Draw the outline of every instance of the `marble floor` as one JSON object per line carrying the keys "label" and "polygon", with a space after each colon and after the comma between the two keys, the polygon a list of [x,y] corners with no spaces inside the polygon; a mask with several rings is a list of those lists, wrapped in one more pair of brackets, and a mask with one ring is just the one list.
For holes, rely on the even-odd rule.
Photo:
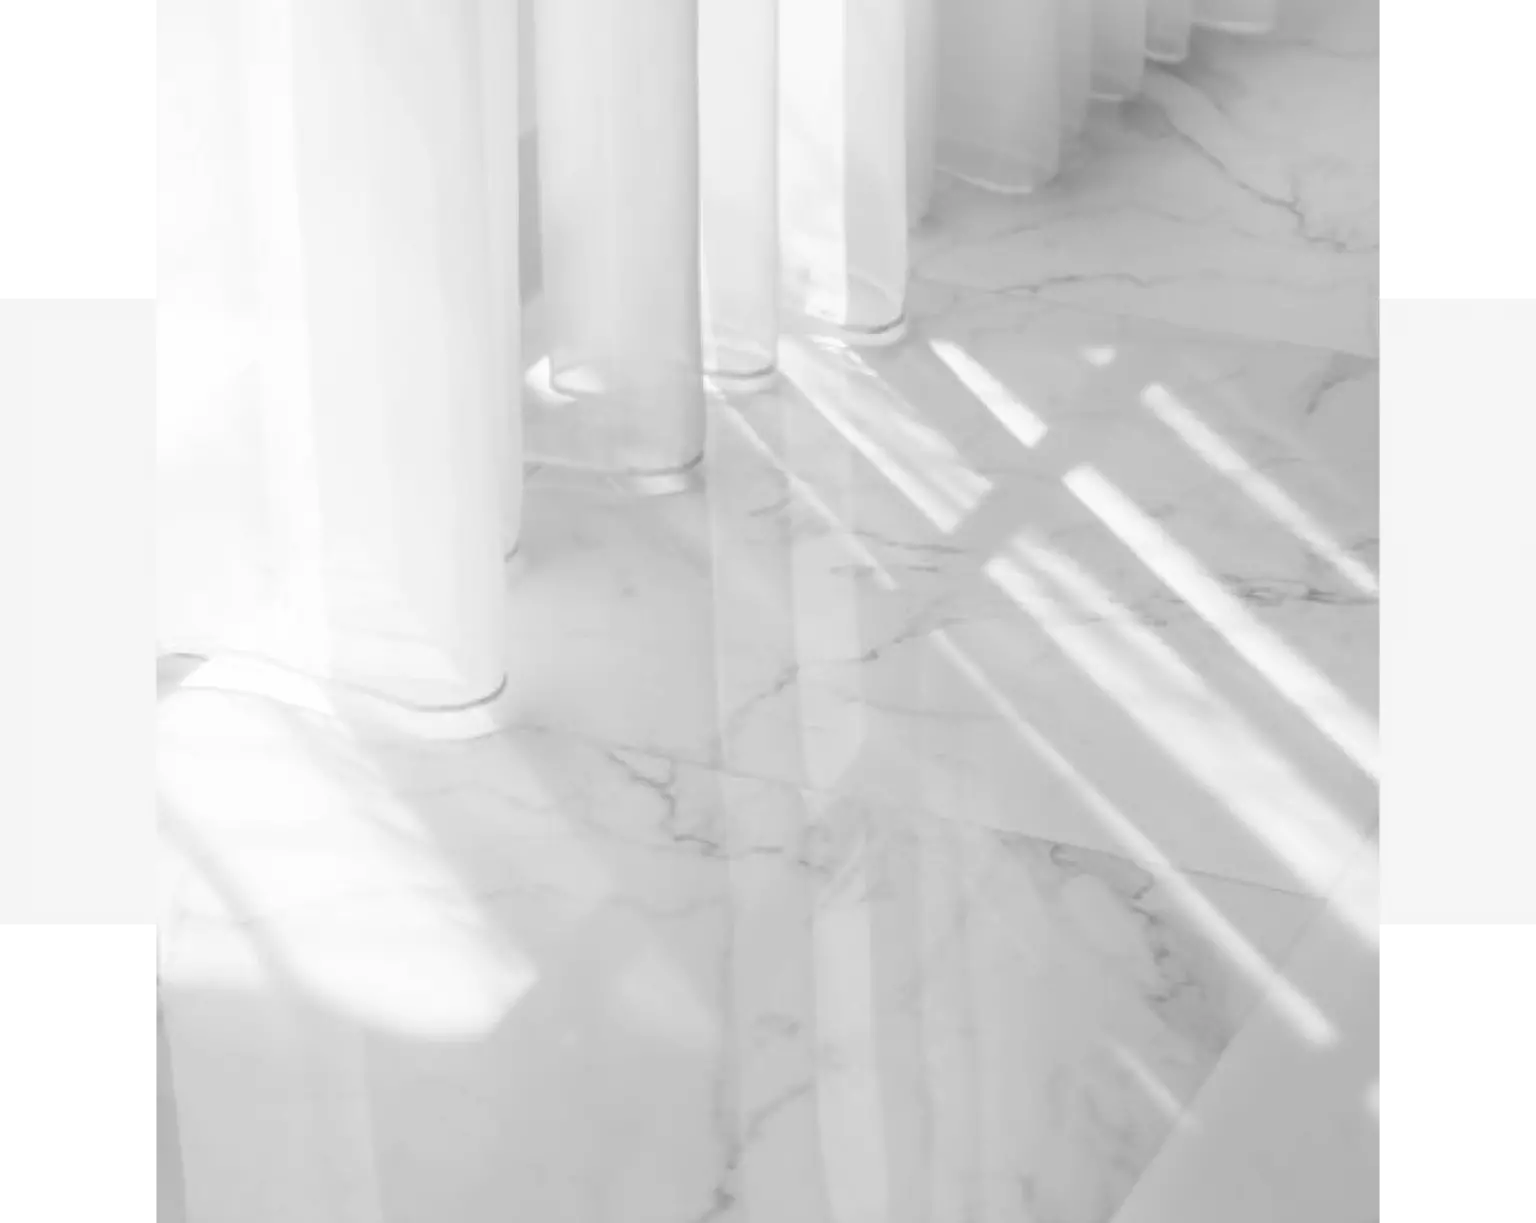
{"label": "marble floor", "polygon": [[1172,70],[1151,69],[1141,98],[1096,113],[1077,163],[1052,190],[1024,201],[1000,199],[958,185],[943,193],[919,243],[916,278],[960,301],[999,295],[1058,301],[1258,338],[1285,340],[1358,356],[1375,355],[1378,240],[1378,6],[1375,0],[1282,0],[1277,32],[1260,39],[1198,31],[1190,59]]}
{"label": "marble floor", "polygon": [[478,1223],[511,1218],[549,1223],[1366,1223],[1375,1218],[1377,372],[1374,357],[1374,13],[1351,3],[1258,47],[1203,35],[1194,61],[1155,78],[1142,103],[1095,121],[1101,154],[1050,194],[1004,203],[949,189],[921,241],[909,339],[890,350],[853,350],[807,335],[786,338],[776,391],[713,404],[705,487],[641,502],[535,471],[508,633],[519,728],[468,744],[407,743],[250,696],[172,685],[161,698],[163,1223]]}
{"label": "marble floor", "polygon": [[[458,1219],[1111,1220],[1192,1131],[1233,1143],[1242,1121],[1201,1117],[1214,1107],[1280,1124],[1368,1129],[1374,906],[1349,879],[1375,858],[1374,371],[1363,361],[1026,302],[927,319],[899,351],[860,354],[800,338],[786,342],[783,389],[747,402],[718,402],[705,490],[637,503],[536,476],[510,633],[524,729],[466,745],[405,745],[248,697],[181,689],[161,701],[165,1020],[190,1219]],[[1290,967],[1306,938],[1325,940],[1357,970],[1329,992]],[[1372,1130],[1335,1180],[1368,1197]],[[1268,1142],[1250,1165],[1290,1186],[1281,1145]],[[1297,1064],[1273,1093],[1261,1085],[1280,1048]],[[1207,1217],[1357,1218],[1314,1210]],[[1136,1220],[1195,1217],[1146,1206]]]}

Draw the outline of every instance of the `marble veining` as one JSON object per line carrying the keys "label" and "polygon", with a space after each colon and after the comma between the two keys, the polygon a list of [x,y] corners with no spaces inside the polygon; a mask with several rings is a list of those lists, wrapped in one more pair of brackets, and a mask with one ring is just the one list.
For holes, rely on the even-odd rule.
{"label": "marble veining", "polygon": [[[1151,71],[1142,99],[1093,117],[1081,161],[1040,194],[1006,199],[948,185],[916,242],[908,338],[889,350],[854,350],[808,334],[785,337],[778,386],[751,398],[713,399],[703,487],[636,501],[547,470],[530,472],[506,638],[518,728],[474,743],[405,743],[363,725],[204,688],[160,696],[162,1013],[178,1182],[164,1223],[493,1223],[1095,1223],[1304,1215],[1328,1223],[1370,1200],[1357,1078],[1369,1077],[1374,911],[1352,899],[1375,856],[1378,584],[1374,4],[1289,0],[1278,32],[1255,42],[1201,32],[1185,64]],[[1318,1155],[1319,1177],[1278,1178],[1264,1144]],[[1326,1094],[1329,1140],[1308,1139]]]}
{"label": "marble veining", "polygon": [[[159,745],[164,856],[161,983],[186,1216],[192,1223],[407,1223],[422,1219],[791,1223],[1107,1223],[1170,1141],[1198,1152],[1204,1087],[1257,1006],[1305,1065],[1343,1039],[1335,1006],[1285,970],[1287,954],[1375,832],[1375,366],[1369,360],[1037,301],[989,300],[918,318],[903,347],[862,353],[804,335],[785,340],[781,386],[751,399],[715,401],[704,486],[648,501],[613,497],[548,471],[533,473],[507,639],[523,728],[467,744],[412,743],[247,696],[187,687],[161,697]],[[1370,918],[1341,909],[1339,940],[1368,948]]]}
{"label": "marble veining", "polygon": [[1160,1149],[1114,1217],[1115,1223],[1159,1223],[1170,1218],[1189,1223],[1213,1223],[1238,1218],[1260,1223],[1288,1223],[1296,1219],[1371,1220],[1379,1219],[1379,974],[1375,943],[1361,941],[1342,911],[1352,909],[1376,916],[1379,872],[1375,845],[1351,864],[1339,889],[1280,967],[1283,977],[1328,1010],[1339,1037],[1321,1049],[1301,1038],[1267,998],[1244,1025],[1205,1084],[1181,1126]]}
{"label": "marble veining", "polygon": [[528,731],[461,746],[402,745],[249,697],[182,691],[161,703],[161,781],[166,835],[162,981],[189,1219],[375,1220],[533,1218],[568,1220],[1107,1220],[1266,988],[1263,971],[1293,944],[1315,906],[1304,898],[1233,881],[1150,869],[1114,855],[938,818],[918,805],[842,799],[566,737]]}
{"label": "marble veining", "polygon": [[642,504],[603,499],[537,475],[528,484],[527,570],[519,582],[508,640],[525,723],[835,795],[888,800],[919,796],[940,816],[1320,896],[1375,820],[1376,670],[1375,366],[1367,360],[1013,300],[959,308],[915,323],[909,343],[887,352],[855,352],[802,336],[785,341],[783,386],[771,395],[715,403],[706,489]]}
{"label": "marble veining", "polygon": [[914,263],[918,283],[954,302],[992,295],[1050,299],[1257,338],[1285,340],[1360,355],[1376,352],[1378,131],[1377,6],[1369,0],[1290,0],[1275,35],[1252,39],[1198,30],[1189,61],[1172,67],[1149,66],[1144,92],[1136,101],[1095,112],[1077,162],[1056,182],[1034,195],[1004,199],[954,184],[940,194]]}

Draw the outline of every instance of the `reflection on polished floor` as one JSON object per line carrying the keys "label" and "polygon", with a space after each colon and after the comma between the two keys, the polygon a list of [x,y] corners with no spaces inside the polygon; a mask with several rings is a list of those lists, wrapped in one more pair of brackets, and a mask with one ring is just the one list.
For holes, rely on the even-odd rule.
{"label": "reflection on polished floor", "polygon": [[[161,750],[166,855],[163,994],[186,1202],[193,1220],[912,1220],[1110,1221],[1156,1171],[1166,1200],[1128,1219],[1333,1218],[1331,1191],[1368,1210],[1374,1177],[1373,1040],[1375,824],[1375,369],[1369,361],[1033,303],[995,303],[921,319],[900,348],[857,351],[805,336],[785,341],[783,384],[756,398],[717,402],[705,488],[639,503],[535,474],[510,636],[524,729],[465,745],[400,744],[248,697],[182,689],[161,701]],[[1190,1187],[1212,1191],[1198,1146],[1238,1141],[1250,1115],[1272,1129],[1339,1132],[1317,1152],[1337,1170],[1288,1167],[1283,1136],[1218,1160],[1230,1201],[1182,1202]],[[1265,1214],[1296,1182],[1321,1195],[1304,1213]]]}
{"label": "reflection on polished floor", "polygon": [[408,744],[252,697],[183,688],[161,698],[164,1223],[726,1223],[1364,1223],[1375,1218],[1377,376],[1369,318],[1374,245],[1374,132],[1264,101],[1266,86],[1343,116],[1375,77],[1360,4],[1342,4],[1323,32],[1254,50],[1213,41],[1099,133],[1099,160],[1050,199],[1003,203],[945,195],[915,269],[911,335],[893,349],[851,349],[809,335],[787,338],[776,390],[714,404],[705,487],[640,502],[534,472],[508,633],[521,728],[470,744]]}

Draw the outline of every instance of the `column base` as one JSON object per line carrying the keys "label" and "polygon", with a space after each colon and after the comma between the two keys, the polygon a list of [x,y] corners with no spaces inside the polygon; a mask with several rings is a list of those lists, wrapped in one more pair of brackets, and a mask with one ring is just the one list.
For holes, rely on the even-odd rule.
{"label": "column base", "polygon": [[212,654],[199,661],[187,655],[177,656],[188,665],[174,686],[178,690],[222,692],[257,697],[347,723],[371,737],[434,741],[459,741],[476,739],[503,732],[514,725],[514,702],[505,678],[493,692],[471,702],[450,706],[412,706],[357,686],[311,676],[270,660],[251,656]]}
{"label": "column base", "polygon": [[744,372],[704,370],[704,379],[706,387],[713,391],[728,396],[760,394],[776,386],[780,377],[777,365],[770,365],[757,370]]}
{"label": "column base", "polygon": [[821,322],[819,330],[851,346],[858,347],[883,348],[897,344],[906,337],[908,330],[907,315],[903,313],[891,322],[877,327],[863,327]]}
{"label": "column base", "polygon": [[649,497],[675,495],[699,490],[704,486],[703,456],[698,456],[683,466],[661,470],[620,470],[553,457],[530,455],[525,468],[525,487],[536,481],[543,483],[553,482],[596,492],[632,497]]}

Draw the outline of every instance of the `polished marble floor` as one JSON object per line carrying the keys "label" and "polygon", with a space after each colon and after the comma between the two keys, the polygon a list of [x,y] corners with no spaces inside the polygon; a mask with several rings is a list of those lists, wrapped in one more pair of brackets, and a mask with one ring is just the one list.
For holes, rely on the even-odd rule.
{"label": "polished marble floor", "polygon": [[1317,116],[1374,86],[1374,57],[1355,4],[1260,49],[1203,37],[1197,57],[1097,131],[1107,153],[1051,195],[999,203],[948,191],[923,242],[908,340],[883,351],[790,336],[774,392],[714,403],[704,487],[642,502],[536,471],[508,632],[519,728],[465,745],[409,743],[249,696],[183,687],[161,696],[164,1223],[492,1223],[898,1223],[1368,1223],[1375,1215],[1377,372],[1373,352],[1374,130]]}
{"label": "polished marble floor", "polygon": [[[639,503],[536,474],[510,633],[523,730],[461,746],[404,745],[251,698],[184,689],[162,700],[161,757],[166,853],[163,987],[186,1191],[192,1219],[408,1219],[1109,1220],[1200,1118],[1205,1084],[1268,1025],[1296,1062],[1290,1109],[1269,1110],[1263,1089],[1228,1088],[1227,1111],[1368,1127],[1370,1081],[1343,1101],[1299,1090],[1307,1069],[1367,1041],[1357,1012],[1375,988],[1368,969],[1342,1003],[1289,971],[1291,951],[1318,926],[1359,965],[1373,957],[1374,908],[1345,886],[1375,838],[1375,372],[1369,361],[1028,302],[923,319],[900,349],[858,353],[803,337],[785,342],[785,385],[756,399],[717,403],[705,488]],[[1370,1183],[1369,1142],[1360,1139],[1342,1181]]]}
{"label": "polished marble floor", "polygon": [[915,275],[959,300],[998,295],[1038,298],[1367,356],[1377,351],[1378,11],[1376,0],[1282,0],[1277,32],[1259,39],[1198,31],[1190,60],[1172,70],[1151,69],[1142,98],[1094,114],[1078,164],[1050,191],[1009,201],[957,186],[943,194],[919,244]]}

